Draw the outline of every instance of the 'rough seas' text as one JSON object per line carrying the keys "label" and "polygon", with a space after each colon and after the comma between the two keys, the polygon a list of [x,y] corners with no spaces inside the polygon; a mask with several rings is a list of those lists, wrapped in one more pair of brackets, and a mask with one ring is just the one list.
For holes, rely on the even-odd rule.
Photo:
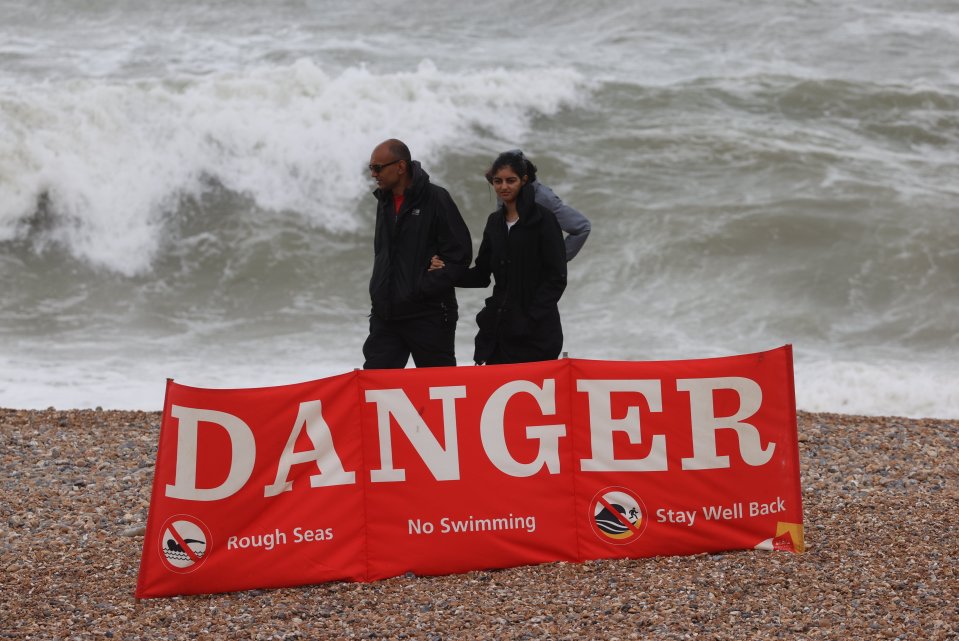
{"label": "'rough seas' text", "polygon": [[[287,533],[277,528],[273,532],[240,536],[233,535],[227,538],[227,550],[236,550],[254,548],[259,548],[269,551],[280,545],[287,545],[290,539]],[[329,541],[334,538],[333,528],[307,528],[297,527],[292,530],[292,542],[296,544]]]}

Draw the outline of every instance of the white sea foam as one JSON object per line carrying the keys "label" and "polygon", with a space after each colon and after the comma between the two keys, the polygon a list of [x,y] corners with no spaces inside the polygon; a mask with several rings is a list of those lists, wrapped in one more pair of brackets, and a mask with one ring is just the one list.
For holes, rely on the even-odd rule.
{"label": "white sea foam", "polygon": [[[159,410],[162,405],[165,378],[171,376],[183,384],[214,388],[240,388],[290,384],[304,381],[304,372],[292,360],[286,363],[279,357],[268,363],[252,361],[227,352],[209,353],[203,362],[189,358],[178,360],[147,359],[143,361],[116,360],[112,369],[102,367],[100,363],[77,361],[41,364],[33,363],[29,369],[11,359],[0,357],[4,375],[0,375],[0,407],[43,409],[53,404],[59,408],[91,408]],[[959,368],[951,366],[932,367],[920,364],[818,360],[800,361],[795,364],[797,408],[804,411],[948,419],[959,417],[959,390],[954,383],[959,377]],[[348,353],[340,349],[338,354],[315,354],[317,365],[308,371],[312,377],[321,378],[348,372],[353,368]]]}
{"label": "white sea foam", "polygon": [[959,367],[954,364],[908,363],[884,361],[854,361],[841,359],[800,361],[795,364],[797,405],[800,410],[854,414],[956,419],[959,415]]}
{"label": "white sea foam", "polygon": [[[568,69],[509,71],[499,68],[460,74],[444,72],[427,60],[411,71],[381,75],[358,66],[333,76],[310,60],[302,59],[290,66],[254,68],[241,73],[135,82],[84,80],[19,87],[0,92],[0,241],[34,234],[34,242],[61,244],[77,257],[128,275],[146,271],[158,247],[165,217],[175,211],[181,197],[200,194],[211,180],[251,198],[260,209],[297,211],[330,232],[352,231],[357,228],[356,203],[369,190],[369,180],[363,170],[371,147],[386,137],[402,137],[418,156],[430,156],[475,139],[480,133],[505,140],[521,139],[532,115],[552,113],[581,96],[586,84],[581,75]],[[43,198],[50,216],[38,232],[33,213]]]}

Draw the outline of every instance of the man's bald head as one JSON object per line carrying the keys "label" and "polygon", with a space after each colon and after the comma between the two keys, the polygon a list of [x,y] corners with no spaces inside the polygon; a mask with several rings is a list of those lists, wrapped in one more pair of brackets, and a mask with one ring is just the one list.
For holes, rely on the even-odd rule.
{"label": "man's bald head", "polygon": [[397,139],[388,139],[375,147],[370,157],[370,170],[378,188],[401,195],[411,182],[411,154],[406,144]]}
{"label": "man's bald head", "polygon": [[411,153],[407,145],[400,140],[393,138],[384,141],[377,146],[377,150],[382,149],[391,155],[393,159],[405,161],[408,165],[412,162]]}

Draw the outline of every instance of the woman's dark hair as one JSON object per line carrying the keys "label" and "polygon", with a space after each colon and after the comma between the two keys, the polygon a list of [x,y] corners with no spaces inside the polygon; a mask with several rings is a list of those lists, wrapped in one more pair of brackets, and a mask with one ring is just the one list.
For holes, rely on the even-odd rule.
{"label": "woman's dark hair", "polygon": [[485,175],[488,182],[492,183],[493,176],[501,169],[505,167],[509,167],[520,177],[526,176],[529,182],[535,181],[537,169],[535,165],[525,157],[521,150],[512,150],[500,154],[494,161],[492,165]]}

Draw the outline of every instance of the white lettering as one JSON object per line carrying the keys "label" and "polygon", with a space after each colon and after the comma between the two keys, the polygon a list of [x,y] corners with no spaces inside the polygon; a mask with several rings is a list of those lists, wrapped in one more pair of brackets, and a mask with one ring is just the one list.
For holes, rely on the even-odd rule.
{"label": "white lettering", "polygon": [[536,529],[536,521],[535,516],[514,516],[511,512],[508,516],[492,518],[475,518],[471,515],[464,519],[456,519],[448,517],[443,517],[440,522],[442,534],[514,530],[524,530],[530,533],[534,533]]}
{"label": "white lettering", "polygon": [[[292,490],[292,482],[287,480],[292,466],[296,464],[314,462],[321,473],[310,476],[310,487],[320,487],[355,484],[355,473],[345,471],[335,448],[329,427],[322,415],[322,402],[317,400],[301,403],[295,423],[279,461],[276,478],[273,484],[265,487],[263,496],[270,497]],[[304,426],[315,449],[298,452],[294,451],[295,445]]]}
{"label": "white lettering", "polygon": [[785,511],[785,503],[781,497],[777,497],[776,500],[769,503],[759,502],[751,502],[749,506],[749,513],[750,517],[771,515],[769,514],[776,514]]}
{"label": "white lettering", "polygon": [[668,510],[660,507],[656,512],[657,521],[663,523],[667,522],[670,523],[685,524],[691,528],[694,524],[696,514],[695,510],[686,511],[680,510]]}
{"label": "white lettering", "polygon": [[646,399],[651,412],[662,412],[661,382],[657,380],[577,380],[577,390],[588,394],[590,425],[591,458],[581,460],[581,470],[594,472],[617,471],[667,471],[667,460],[665,435],[653,435],[649,453],[644,459],[616,459],[612,438],[615,432],[626,433],[630,444],[642,444],[642,434],[639,407],[634,405],[628,407],[624,419],[613,419],[611,397],[614,392],[638,393]]}
{"label": "white lettering", "polygon": [[[692,429],[693,457],[682,458],[682,469],[687,470],[700,470],[730,467],[729,456],[718,456],[716,449],[716,432],[721,429],[732,429],[737,433],[740,453],[744,461],[751,466],[761,466],[771,460],[776,444],[771,441],[765,448],[761,448],[761,438],[758,430],[751,424],[744,422],[758,411],[762,403],[762,390],[754,380],[740,377],[726,377],[722,378],[684,379],[677,381],[677,390],[689,392]],[[735,390],[738,394],[740,401],[739,409],[730,417],[715,417],[713,393],[721,389]]]}
{"label": "white lettering", "polygon": [[408,519],[408,534],[432,534],[434,530],[434,524],[428,521]]}
{"label": "white lettering", "polygon": [[274,533],[252,535],[239,537],[235,536],[229,537],[227,541],[227,550],[254,548],[262,548],[268,551],[273,550],[275,546],[282,545],[287,543],[287,535],[277,528]]}
{"label": "white lettering", "polygon": [[525,427],[527,438],[540,441],[536,457],[532,462],[524,464],[514,459],[508,449],[505,438],[504,418],[507,404],[514,395],[521,393],[527,393],[534,397],[543,415],[555,415],[555,379],[545,379],[542,388],[529,381],[514,381],[507,383],[494,391],[484,407],[480,422],[480,432],[483,445],[489,459],[499,470],[511,476],[520,478],[532,476],[541,470],[544,466],[553,474],[560,473],[559,446],[559,439],[566,434],[566,424],[557,424]]}
{"label": "white lettering", "polygon": [[306,529],[299,527],[293,529],[294,543],[312,542],[328,540],[332,540],[334,535],[332,528],[318,529]]}
{"label": "white lettering", "polygon": [[436,480],[459,480],[459,464],[455,404],[455,400],[466,396],[466,386],[430,387],[430,399],[442,400],[445,449],[441,446],[402,389],[366,390],[366,401],[376,403],[380,450],[380,469],[370,471],[372,482],[393,482],[405,480],[405,469],[394,469],[390,420],[392,415]]}
{"label": "white lettering", "polygon": [[[667,470],[667,435],[644,433],[642,412],[663,413],[662,381],[656,380],[611,380],[576,380],[576,391],[586,394],[588,417],[582,427],[589,431],[590,457],[579,461],[583,472],[642,472]],[[173,406],[170,411],[177,430],[173,484],[165,485],[166,497],[195,501],[214,501],[228,498],[242,489],[252,475],[258,448],[252,430],[238,417],[221,411]],[[721,430],[732,430],[737,440],[725,439],[748,466],[762,466],[771,460],[777,444],[771,441],[764,444],[761,432],[747,420],[756,415],[763,402],[762,389],[756,381],[740,377],[678,379],[676,390],[688,393],[692,455],[680,460],[683,470],[706,470],[730,467],[730,453],[719,454],[717,434]],[[466,386],[429,387],[429,399],[442,402],[442,435],[437,437],[403,389],[365,390],[366,402],[376,404],[380,469],[370,469],[371,482],[400,482],[406,480],[406,470],[395,465],[392,437],[396,426],[402,432],[437,481],[460,480],[456,400],[467,398]],[[504,474],[521,479],[546,471],[551,474],[561,473],[560,440],[568,435],[566,423],[531,425],[512,420],[510,430],[522,428],[535,458],[518,461],[508,447],[506,432],[508,405],[519,394],[529,394],[535,403],[540,417],[557,417],[556,379],[544,379],[541,385],[525,380],[510,380],[491,393],[479,415],[479,433],[483,450],[491,464]],[[316,472],[309,477],[312,488],[356,484],[356,472],[345,470],[323,412],[323,400],[302,401],[283,450],[279,453],[274,481],[264,487],[263,495],[270,498],[292,490],[293,465],[315,464]],[[201,424],[205,430],[223,429],[229,438],[230,450],[210,453],[211,461],[199,461],[198,446]],[[200,465],[226,468],[224,480],[214,487],[197,487]],[[738,403],[723,403],[735,407],[730,416],[716,416],[716,397],[721,393],[737,395]],[[649,443],[649,452],[641,459],[616,451],[617,442],[622,449]],[[704,519],[726,518],[723,505],[704,511]],[[305,431],[313,448],[296,451]],[[641,395],[644,399],[613,397],[617,394]],[[743,505],[739,505],[732,518],[741,518]],[[476,415],[471,413],[469,429],[475,429]],[[778,511],[775,505],[764,507],[771,513]],[[692,524],[692,517],[681,522]]]}
{"label": "white lettering", "polygon": [[735,503],[730,506],[703,506],[702,510],[705,519],[710,520],[729,520],[742,518],[743,514],[743,507],[742,503]]}
{"label": "white lettering", "polygon": [[[221,411],[188,408],[174,405],[171,409],[171,416],[179,421],[178,426],[175,475],[173,485],[167,484],[165,491],[167,497],[195,501],[214,501],[226,498],[238,492],[249,478],[254,466],[256,446],[252,431],[242,420],[233,415]],[[198,430],[201,422],[218,426],[226,430],[231,444],[230,467],[227,477],[220,486],[209,488],[200,488],[196,486]]]}

